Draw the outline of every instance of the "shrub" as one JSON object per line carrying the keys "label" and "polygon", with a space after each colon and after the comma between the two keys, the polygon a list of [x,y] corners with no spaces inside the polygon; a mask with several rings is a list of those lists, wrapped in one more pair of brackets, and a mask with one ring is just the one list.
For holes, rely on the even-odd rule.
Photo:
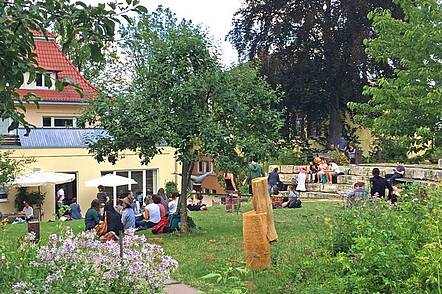
{"label": "shrub", "polygon": [[147,243],[145,236],[137,236],[130,234],[124,236],[123,244],[123,257],[120,257],[119,243],[112,241],[104,243],[97,240],[94,232],[82,232],[75,237],[70,229],[60,235],[53,234],[49,236],[49,243],[39,248],[31,243],[32,235],[23,242],[20,250],[16,251],[21,264],[14,264],[14,256],[6,256],[6,264],[0,264],[0,268],[7,270],[20,266],[19,272],[12,273],[9,280],[5,280],[3,285],[13,293],[19,294],[24,293],[153,293],[159,291],[177,266],[177,262],[169,256],[165,256],[163,250],[160,246]]}
{"label": "shrub", "polygon": [[178,191],[177,187],[177,183],[173,181],[169,181],[165,183],[165,189],[166,195],[169,195],[173,193]]}
{"label": "shrub", "polygon": [[40,206],[43,204],[45,197],[45,193],[43,193],[36,191],[32,192],[28,192],[26,188],[24,187],[20,187],[17,192],[15,200],[15,206],[18,211],[19,211],[23,210],[25,201],[31,205],[32,206]]}
{"label": "shrub", "polygon": [[337,150],[334,150],[330,152],[330,157],[336,164],[341,165],[347,165],[349,164],[349,160],[347,157],[344,153]]}
{"label": "shrub", "polygon": [[308,162],[306,156],[305,156],[299,151],[297,151],[291,148],[282,148],[278,153],[278,157],[269,161],[273,164],[292,165],[300,165],[307,164]]}
{"label": "shrub", "polygon": [[312,277],[305,285],[306,292],[371,293],[441,293],[441,266],[442,256],[441,233],[442,207],[442,188],[435,189],[427,194],[423,187],[412,186],[401,192],[401,198],[398,207],[393,207],[385,202],[372,203],[364,207],[349,209],[343,209],[338,213],[327,238],[329,246],[328,251],[314,258],[313,266],[307,266],[302,270]]}

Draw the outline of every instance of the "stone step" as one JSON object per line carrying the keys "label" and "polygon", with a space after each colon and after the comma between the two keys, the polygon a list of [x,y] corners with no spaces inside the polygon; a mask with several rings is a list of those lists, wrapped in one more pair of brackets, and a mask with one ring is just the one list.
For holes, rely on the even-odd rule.
{"label": "stone step", "polygon": [[342,199],[342,197],[340,194],[336,193],[317,192],[302,192],[300,193],[299,194],[299,198],[302,199]]}
{"label": "stone step", "polygon": [[[420,180],[425,180],[438,182],[442,180],[442,169],[432,168],[426,168],[410,166],[405,165],[406,170],[405,173],[405,177],[408,178]],[[383,176],[386,174],[393,173],[394,165],[385,166],[367,165],[356,165],[350,167],[349,174],[352,175],[366,176],[371,177],[373,168],[377,167],[380,171]]]}
{"label": "stone step", "polygon": [[348,184],[352,185],[357,182],[365,182],[366,186],[367,184],[368,186],[369,178],[368,176],[354,175],[339,175],[337,178],[337,183],[340,184]]}

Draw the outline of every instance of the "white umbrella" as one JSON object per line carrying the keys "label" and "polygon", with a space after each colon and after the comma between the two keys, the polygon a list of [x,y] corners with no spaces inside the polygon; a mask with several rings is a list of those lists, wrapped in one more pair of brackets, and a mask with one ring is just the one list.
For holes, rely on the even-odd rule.
{"label": "white umbrella", "polygon": [[125,177],[112,174],[106,174],[104,176],[90,180],[89,180],[85,182],[86,186],[91,187],[97,187],[100,185],[107,187],[112,187],[114,188],[114,192],[113,199],[114,205],[116,205],[116,191],[115,187],[120,186],[122,186],[132,184],[137,184],[137,182],[132,179]]}
{"label": "white umbrella", "polygon": [[100,185],[107,187],[114,187],[133,184],[137,184],[137,182],[132,179],[125,177],[112,174],[106,174],[104,176],[90,180],[89,180],[85,182],[86,186],[91,187],[97,187]]}
{"label": "white umbrella", "polygon": [[21,175],[16,177],[16,179],[10,184],[22,187],[34,187],[52,184],[56,185],[71,182],[75,179],[75,175],[73,174],[60,173],[50,172],[38,171],[34,171],[34,172]]}

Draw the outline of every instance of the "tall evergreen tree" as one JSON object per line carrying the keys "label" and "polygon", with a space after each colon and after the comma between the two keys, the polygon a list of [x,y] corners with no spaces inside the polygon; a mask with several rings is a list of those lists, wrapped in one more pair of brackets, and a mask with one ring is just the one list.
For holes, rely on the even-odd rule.
{"label": "tall evergreen tree", "polygon": [[367,17],[368,13],[378,7],[392,9],[394,15],[401,16],[401,11],[389,0],[271,0],[267,1],[245,0],[243,7],[236,13],[233,21],[234,29],[230,32],[228,37],[244,59],[260,59],[262,63],[262,72],[274,86],[281,85],[286,94],[281,106],[288,109],[284,134],[288,139],[298,134],[293,119],[299,113],[311,126],[322,126],[327,143],[335,143],[344,131],[344,115],[348,101],[365,101],[362,94],[363,86],[381,71],[390,74],[389,66],[376,64],[368,58],[364,51],[363,40],[372,36],[372,25]]}

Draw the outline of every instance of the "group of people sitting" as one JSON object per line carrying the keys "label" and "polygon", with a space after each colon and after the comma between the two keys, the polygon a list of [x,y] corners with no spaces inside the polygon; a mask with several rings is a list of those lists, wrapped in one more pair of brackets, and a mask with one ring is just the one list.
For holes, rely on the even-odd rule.
{"label": "group of people sitting", "polygon": [[134,197],[132,191],[127,191],[119,195],[116,207],[111,199],[110,200],[106,193],[103,186],[98,186],[97,198],[91,202],[91,206],[86,213],[85,218],[85,229],[90,230],[95,229],[98,233],[102,235],[102,240],[117,239],[119,234],[123,231],[131,229],[136,230],[151,229],[153,233],[159,234],[178,229],[177,213],[177,200],[179,193],[175,192],[167,197],[163,188],[159,189],[157,194],[153,195],[147,195],[144,200],[144,204],[139,194]]}
{"label": "group of people sitting", "polygon": [[404,176],[405,172],[405,167],[399,162],[397,162],[397,166],[393,169],[393,173],[387,174],[383,177],[381,176],[379,168],[374,168],[372,171],[372,176],[370,179],[370,192],[365,187],[365,183],[361,181],[354,184],[353,188],[348,192],[346,196],[347,206],[350,207],[361,205],[364,205],[367,201],[372,200],[376,201],[381,199],[389,201],[391,205],[396,205],[397,201],[398,201],[397,196],[398,196],[397,189],[394,188],[395,180]]}
{"label": "group of people sitting", "polygon": [[275,208],[300,208],[302,207],[302,203],[300,199],[298,197],[292,185],[289,185],[287,188],[288,192],[288,196],[283,197],[280,199],[281,197],[276,197],[279,196],[279,189],[275,186],[272,190],[272,207]]}
{"label": "group of people sitting", "polygon": [[310,178],[312,182],[317,183],[329,184],[336,183],[337,176],[343,174],[341,168],[335,163],[333,159],[327,159],[327,160],[322,157],[316,156],[312,162],[310,162],[309,170]]}

